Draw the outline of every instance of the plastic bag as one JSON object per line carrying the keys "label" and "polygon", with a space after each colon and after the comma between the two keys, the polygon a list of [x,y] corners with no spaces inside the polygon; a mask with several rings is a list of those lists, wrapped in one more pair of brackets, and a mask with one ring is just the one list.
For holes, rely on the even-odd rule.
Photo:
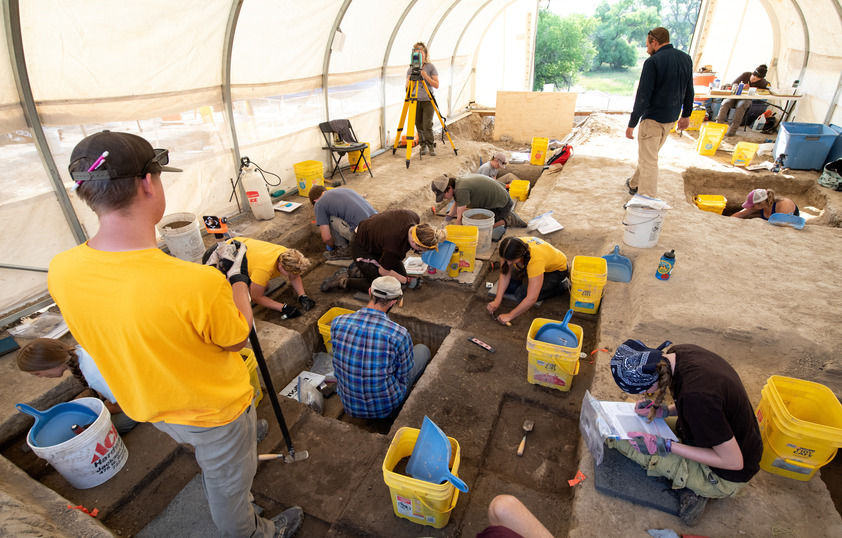
{"label": "plastic bag", "polygon": [[313,364],[309,371],[327,376],[332,375],[334,371],[333,362],[333,356],[325,352],[313,353]]}
{"label": "plastic bag", "polygon": [[306,381],[303,381],[299,375],[298,380],[298,384],[297,397],[299,402],[304,403],[314,411],[320,415],[323,415],[324,411],[324,398],[318,388]]}

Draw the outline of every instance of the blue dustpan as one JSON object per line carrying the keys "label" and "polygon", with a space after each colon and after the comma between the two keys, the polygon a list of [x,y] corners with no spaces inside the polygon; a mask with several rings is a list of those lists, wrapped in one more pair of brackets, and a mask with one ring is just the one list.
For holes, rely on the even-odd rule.
{"label": "blue dustpan", "polygon": [[779,226],[790,226],[796,229],[802,229],[807,221],[802,217],[790,214],[778,213],[774,213],[769,218],[767,223]]}
{"label": "blue dustpan", "polygon": [[542,326],[536,333],[534,340],[564,347],[574,348],[578,347],[578,340],[576,336],[568,327],[569,320],[572,318],[573,310],[568,310],[566,315],[561,323],[548,323]]}
{"label": "blue dustpan", "polygon": [[43,448],[60,444],[76,436],[72,429],[72,425],[86,426],[92,423],[98,418],[98,414],[84,405],[72,402],[60,403],[45,411],[39,411],[25,404],[16,404],[16,408],[20,411],[35,417],[35,422],[28,434],[28,439],[32,446]]}
{"label": "blue dustpan", "polygon": [[449,465],[451,454],[451,445],[449,439],[438,426],[425,416],[415,445],[406,468],[407,474],[417,479],[439,484],[449,480],[458,489],[463,492],[468,492],[468,487],[466,483],[450,472]]}
{"label": "blue dustpan", "polygon": [[607,279],[611,281],[620,282],[630,282],[632,276],[633,270],[631,261],[627,258],[619,254],[619,246],[617,245],[614,249],[613,253],[602,257],[607,261]]}
{"label": "blue dustpan", "polygon": [[438,244],[438,250],[432,250],[423,252],[421,256],[422,261],[428,265],[438,270],[443,271],[447,270],[451,258],[456,247],[455,243],[448,241],[444,241]]}

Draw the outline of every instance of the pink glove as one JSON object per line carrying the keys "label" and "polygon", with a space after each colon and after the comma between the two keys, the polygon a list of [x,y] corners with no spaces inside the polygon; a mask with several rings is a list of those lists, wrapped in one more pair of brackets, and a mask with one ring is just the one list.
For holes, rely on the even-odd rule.
{"label": "pink glove", "polygon": [[665,456],[671,452],[671,440],[667,439],[647,433],[635,431],[636,432],[629,432],[630,439],[629,441],[632,447],[639,452],[644,454]]}
{"label": "pink glove", "polygon": [[[648,414],[653,405],[653,400],[645,399],[635,403],[635,413],[645,418]],[[668,406],[659,405],[655,405],[656,412],[655,413],[654,418],[664,418],[670,415]]]}

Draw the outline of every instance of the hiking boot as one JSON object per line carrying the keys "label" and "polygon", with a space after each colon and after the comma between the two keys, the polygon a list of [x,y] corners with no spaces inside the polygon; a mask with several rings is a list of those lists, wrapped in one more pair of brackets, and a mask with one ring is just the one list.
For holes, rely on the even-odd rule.
{"label": "hiking boot", "polygon": [[633,195],[637,194],[638,190],[638,188],[632,188],[629,183],[631,178],[627,178],[626,182],[625,180],[625,185],[628,189],[629,195]]}
{"label": "hiking boot", "polygon": [[420,146],[419,155],[426,155],[428,152],[427,147],[424,143]]}
{"label": "hiking boot", "polygon": [[263,419],[258,419],[256,423],[256,438],[258,444],[265,438],[268,432],[269,426],[267,420]]}
{"label": "hiking boot", "polygon": [[523,228],[527,227],[527,223],[520,218],[514,211],[510,211],[504,218],[505,226],[508,227],[516,227]]}
{"label": "hiking boot", "polygon": [[361,278],[365,278],[360,268],[356,264],[355,262],[352,262],[347,268],[348,277],[356,279]]}
{"label": "hiking boot", "polygon": [[299,507],[295,506],[288,509],[270,520],[275,524],[275,538],[290,538],[295,535],[303,522],[304,516],[303,510]]}
{"label": "hiking boot", "polygon": [[320,288],[323,293],[334,289],[347,289],[348,273],[347,269],[343,268],[336,272],[333,276],[329,277],[322,283]]}
{"label": "hiking boot", "polygon": [[342,260],[351,259],[351,255],[350,248],[348,246],[340,248],[334,248],[333,250],[324,252],[323,255],[326,260]]}
{"label": "hiking boot", "polygon": [[437,155],[435,147],[435,144],[431,144],[433,145],[428,146],[428,152],[430,156],[435,156]]}
{"label": "hiking boot", "polygon": [[310,310],[316,303],[305,294],[298,297],[298,302],[302,305],[302,309],[306,312]]}
{"label": "hiking boot", "polygon": [[679,516],[685,525],[691,527],[697,524],[700,520],[704,512],[708,498],[699,496],[687,487],[679,491]]}

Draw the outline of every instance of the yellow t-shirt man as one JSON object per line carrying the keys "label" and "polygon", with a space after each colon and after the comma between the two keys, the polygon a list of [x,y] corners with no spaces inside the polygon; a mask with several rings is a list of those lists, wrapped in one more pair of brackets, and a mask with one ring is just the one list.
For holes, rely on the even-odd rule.
{"label": "yellow t-shirt man", "polygon": [[237,237],[233,239],[241,242],[245,244],[247,248],[246,254],[248,262],[249,279],[254,283],[264,287],[268,287],[269,281],[282,275],[278,269],[278,260],[281,254],[287,251],[287,247],[251,238]]}
{"label": "yellow t-shirt man", "polygon": [[568,266],[566,256],[560,251],[548,243],[539,238],[533,237],[520,237],[526,243],[530,252],[530,260],[527,266],[527,278],[531,278],[549,272],[566,270]]}
{"label": "yellow t-shirt man", "polygon": [[56,255],[49,264],[48,288],[77,342],[89,352],[123,410],[134,420],[211,427],[228,424],[244,412],[250,404],[253,394],[248,371],[240,354],[221,349],[242,342],[249,334],[248,323],[234,304],[232,290],[224,275],[215,268],[179,260],[156,248],[112,253],[93,249],[86,243]]}

